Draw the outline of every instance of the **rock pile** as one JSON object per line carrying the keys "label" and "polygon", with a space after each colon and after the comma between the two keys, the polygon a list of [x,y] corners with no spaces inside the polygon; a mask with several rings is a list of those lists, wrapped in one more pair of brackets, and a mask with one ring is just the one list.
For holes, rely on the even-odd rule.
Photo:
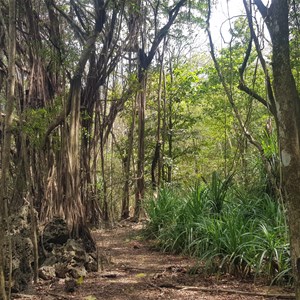
{"label": "rock pile", "polygon": [[[98,257],[96,248],[91,238],[86,240],[70,238],[70,233],[66,222],[60,218],[55,218],[45,225],[43,232],[39,234],[40,238],[39,247],[39,278],[46,280],[50,280],[56,278],[63,278],[67,280],[81,278],[85,276],[87,272],[93,272],[98,270]],[[33,279],[33,272],[34,258],[33,251],[30,207],[29,203],[24,203],[19,212],[11,216],[9,221],[10,227],[10,237],[12,253],[12,292],[18,293],[27,289]],[[10,258],[8,240],[6,240],[5,249],[7,253],[4,263],[6,279],[8,278]]]}
{"label": "rock pile", "polygon": [[53,279],[54,277],[67,279],[72,278],[77,279],[85,276],[87,272],[94,272],[98,270],[98,264],[97,251],[95,250],[87,249],[86,242],[80,239],[75,240],[70,238],[70,233],[64,220],[60,218],[55,218],[46,225],[41,236],[40,248],[41,266],[39,270],[39,277],[45,280]]}

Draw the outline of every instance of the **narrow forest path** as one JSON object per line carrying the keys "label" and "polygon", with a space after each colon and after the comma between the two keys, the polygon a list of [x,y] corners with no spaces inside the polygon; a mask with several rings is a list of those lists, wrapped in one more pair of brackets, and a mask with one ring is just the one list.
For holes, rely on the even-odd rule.
{"label": "narrow forest path", "polygon": [[[42,282],[31,291],[31,295],[19,295],[18,299],[47,300],[59,299],[94,300],[98,299],[113,300],[175,299],[190,300],[196,299],[215,300],[225,299],[234,300],[240,299],[244,300],[273,299],[287,299],[288,292],[281,289],[256,286],[248,282],[239,281],[229,276],[209,277],[202,274],[190,274],[189,270],[195,266],[195,260],[181,256],[165,254],[152,250],[150,243],[141,240],[141,233],[142,225],[126,222],[110,230],[99,230],[94,232],[99,250],[99,272],[90,274],[82,280],[73,293],[67,293],[64,289],[65,285],[64,280],[52,282]],[[281,294],[286,297],[273,297],[255,296],[254,293],[260,294],[264,293]],[[234,293],[236,290],[249,295]]]}

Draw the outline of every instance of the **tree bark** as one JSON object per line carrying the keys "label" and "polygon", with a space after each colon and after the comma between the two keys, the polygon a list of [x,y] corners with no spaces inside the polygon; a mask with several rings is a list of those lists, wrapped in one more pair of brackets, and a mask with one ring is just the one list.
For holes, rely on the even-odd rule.
{"label": "tree bark", "polygon": [[295,285],[296,299],[300,300],[300,196],[300,100],[296,85],[291,68],[289,38],[289,5],[287,0],[272,0],[271,6],[267,8],[260,0],[254,2],[265,20],[272,40],[272,54],[273,84],[276,107],[276,114],[278,121],[279,145],[281,162],[282,182],[283,197],[287,208],[287,217],[289,226],[291,259]]}
{"label": "tree bark", "polygon": [[81,196],[80,183],[80,172],[79,168],[80,164],[79,157],[79,145],[80,123],[80,104],[81,78],[76,78],[76,77],[72,80],[71,87],[71,103],[70,126],[70,132],[68,137],[67,146],[67,167],[66,178],[62,178],[62,180],[66,180],[67,185],[66,188],[66,197],[64,205],[64,211],[66,216],[66,220],[69,224],[72,229],[74,236],[79,236],[79,228],[83,225],[84,221],[84,214]]}
{"label": "tree bark", "polygon": [[151,175],[152,187],[155,192],[158,185],[158,181],[156,179],[155,174],[155,170],[159,161],[160,157],[161,142],[158,140],[156,144],[155,149],[154,155],[152,160],[151,169]]}
{"label": "tree bark", "polygon": [[[157,137],[155,153],[153,158],[151,171],[152,173],[152,185],[154,190],[160,187],[161,177],[161,169],[162,165],[161,156],[161,147],[162,143],[161,138],[161,132],[162,110],[162,97],[164,70],[164,58],[166,43],[166,36],[163,41],[162,52],[159,59],[160,65],[159,78],[158,87],[157,108],[157,134],[156,132]],[[155,171],[156,165],[158,166],[157,179],[156,181],[155,179]]]}
{"label": "tree bark", "polygon": [[146,92],[146,77],[144,74],[142,81],[142,89],[139,94],[138,103],[138,112],[139,116],[138,123],[138,147],[137,170],[137,183],[135,201],[135,208],[133,220],[138,221],[140,216],[142,206],[142,202],[144,198],[145,190],[144,168],[145,146],[144,142],[145,136],[145,114]]}
{"label": "tree bark", "polygon": [[[172,99],[170,96],[168,106],[168,136],[168,153],[169,163],[167,169],[167,182],[170,183],[172,182],[172,172],[173,166],[172,168],[173,162],[173,116],[173,106]],[[171,86],[173,83],[173,66],[171,62],[170,63],[170,70],[171,82]]]}
{"label": "tree bark", "polygon": [[121,219],[127,219],[129,216],[129,202],[130,198],[129,194],[130,188],[130,171],[131,159],[133,152],[133,141],[135,125],[136,111],[137,97],[133,100],[132,111],[132,120],[130,126],[128,137],[128,141],[127,145],[126,154],[123,161],[125,174],[125,180],[123,190],[122,206],[121,215]]}
{"label": "tree bark", "polygon": [[13,117],[13,113],[15,98],[15,78],[16,42],[16,0],[11,0],[9,3],[9,20],[8,53],[8,80],[7,85],[8,89],[6,106],[5,110],[6,114],[5,117],[4,138],[2,152],[2,164],[0,184],[1,185],[0,192],[0,298],[5,300],[10,298],[11,270],[11,262],[9,262],[9,280],[8,295],[6,294],[5,285],[4,263],[5,253],[5,248],[9,251],[9,260],[11,260],[11,241],[8,239],[9,250],[4,246],[5,242],[5,236],[6,229],[9,233],[8,209],[9,189],[8,190],[9,178],[10,150],[11,150],[11,136]]}
{"label": "tree bark", "polygon": [[104,133],[103,129],[104,129],[103,123],[104,124],[106,119],[107,97],[107,92],[105,92],[104,101],[104,105],[100,105],[101,109],[102,125],[101,123],[100,134],[100,148],[101,168],[102,183],[103,201],[102,211],[103,213],[103,219],[106,225],[108,226],[109,222],[109,210],[107,192],[107,183],[105,171],[105,161],[104,148],[105,144],[104,139]]}

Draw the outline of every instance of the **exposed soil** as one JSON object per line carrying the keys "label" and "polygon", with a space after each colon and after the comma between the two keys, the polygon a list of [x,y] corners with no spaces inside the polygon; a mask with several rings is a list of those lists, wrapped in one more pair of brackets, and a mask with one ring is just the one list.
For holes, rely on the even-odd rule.
{"label": "exposed soil", "polygon": [[[56,299],[78,299],[93,300],[100,299],[115,300],[174,299],[191,300],[195,299],[212,300],[228,299],[233,300],[287,299],[291,292],[283,288],[270,287],[261,285],[256,285],[246,280],[238,280],[228,275],[216,276],[209,276],[201,272],[193,272],[197,261],[186,257],[161,253],[154,250],[150,243],[141,240],[140,232],[143,225],[126,222],[111,230],[100,230],[93,232],[99,248],[99,273],[89,273],[87,277],[79,279],[75,282],[69,282],[66,289],[65,279],[38,282],[27,294],[13,295],[13,299],[51,300]],[[262,294],[269,294],[268,298]]]}

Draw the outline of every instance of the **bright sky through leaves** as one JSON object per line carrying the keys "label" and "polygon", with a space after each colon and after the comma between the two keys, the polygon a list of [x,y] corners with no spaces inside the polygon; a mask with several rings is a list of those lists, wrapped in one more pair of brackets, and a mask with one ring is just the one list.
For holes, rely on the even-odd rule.
{"label": "bright sky through leaves", "polygon": [[243,1],[241,0],[219,0],[217,4],[212,6],[211,26],[211,30],[213,37],[216,42],[216,48],[223,48],[224,44],[229,42],[231,36],[229,32],[230,24],[228,19],[233,18],[230,23],[233,23],[235,19],[232,17],[243,15],[245,14],[244,10]]}

